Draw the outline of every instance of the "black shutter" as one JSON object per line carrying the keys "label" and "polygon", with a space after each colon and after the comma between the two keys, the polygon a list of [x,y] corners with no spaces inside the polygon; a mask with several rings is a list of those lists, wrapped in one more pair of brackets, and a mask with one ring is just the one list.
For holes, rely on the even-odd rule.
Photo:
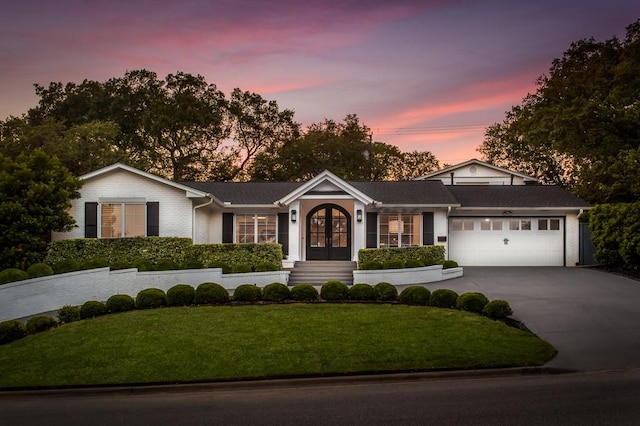
{"label": "black shutter", "polygon": [[234,213],[223,213],[222,234],[222,243],[233,243],[234,239],[233,227],[234,217]]}
{"label": "black shutter", "polygon": [[85,202],[85,238],[97,238],[98,234],[98,202]]}
{"label": "black shutter", "polygon": [[159,202],[146,202],[147,210],[147,236],[159,236]]}
{"label": "black shutter", "polygon": [[423,245],[434,245],[434,212],[423,212]]}
{"label": "black shutter", "polygon": [[377,248],[378,238],[378,229],[377,218],[378,212],[366,212],[366,248]]}
{"label": "black shutter", "polygon": [[289,227],[289,213],[278,213],[278,236],[277,241],[282,245],[283,255],[288,256]]}

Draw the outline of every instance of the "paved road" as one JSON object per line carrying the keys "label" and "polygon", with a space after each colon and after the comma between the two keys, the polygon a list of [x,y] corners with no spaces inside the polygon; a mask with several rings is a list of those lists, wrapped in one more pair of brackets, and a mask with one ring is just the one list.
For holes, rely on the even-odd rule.
{"label": "paved road", "polygon": [[265,388],[259,386],[255,389],[239,388],[174,393],[85,395],[61,397],[0,397],[0,425],[120,425],[252,425],[426,425],[637,425],[640,418],[640,370],[623,372],[602,372],[598,373],[474,379],[423,380],[385,383],[351,384],[347,382],[317,386]]}
{"label": "paved road", "polygon": [[529,329],[556,347],[560,353],[547,366],[559,368],[584,371],[593,370],[620,369],[640,367],[640,281],[586,268],[536,267],[465,267],[464,277],[427,285],[428,289],[449,288],[460,293],[468,291],[481,291],[491,299],[503,299],[508,301],[514,310],[514,316],[526,324]]}

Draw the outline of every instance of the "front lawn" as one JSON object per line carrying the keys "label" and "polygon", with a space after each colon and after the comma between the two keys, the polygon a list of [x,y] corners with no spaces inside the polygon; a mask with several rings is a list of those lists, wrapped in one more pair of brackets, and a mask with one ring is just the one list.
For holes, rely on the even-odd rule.
{"label": "front lawn", "polygon": [[22,387],[177,382],[370,372],[446,369],[460,369],[542,365],[557,353],[552,346],[530,334],[480,316],[455,310],[413,306],[376,304],[286,304],[269,305],[175,308],[134,311],[67,324],[50,331],[30,336],[0,347],[0,387]]}

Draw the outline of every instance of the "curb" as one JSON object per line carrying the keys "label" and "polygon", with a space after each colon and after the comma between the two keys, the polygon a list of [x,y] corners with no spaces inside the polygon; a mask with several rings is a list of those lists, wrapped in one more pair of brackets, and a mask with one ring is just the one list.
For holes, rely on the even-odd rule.
{"label": "curb", "polygon": [[40,397],[81,396],[115,394],[129,394],[172,393],[204,391],[228,391],[296,387],[349,385],[428,380],[465,379],[517,376],[529,376],[571,373],[575,370],[560,369],[543,366],[541,367],[522,367],[495,369],[451,370],[371,374],[289,378],[277,378],[257,380],[249,380],[183,383],[138,384],[120,385],[104,385],[55,388],[19,388],[4,390],[0,390],[0,399],[20,397]]}

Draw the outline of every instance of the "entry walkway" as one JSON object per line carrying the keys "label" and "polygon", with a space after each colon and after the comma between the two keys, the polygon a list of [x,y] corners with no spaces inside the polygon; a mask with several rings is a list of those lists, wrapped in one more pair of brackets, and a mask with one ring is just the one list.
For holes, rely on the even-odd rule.
{"label": "entry walkway", "polygon": [[490,299],[503,299],[509,302],[514,312],[514,317],[523,322],[530,330],[556,347],[560,353],[546,365],[556,368],[583,371],[636,368],[640,367],[640,281],[586,268],[538,267],[464,267],[464,277],[427,285],[428,289],[448,288],[457,292],[480,291]]}

